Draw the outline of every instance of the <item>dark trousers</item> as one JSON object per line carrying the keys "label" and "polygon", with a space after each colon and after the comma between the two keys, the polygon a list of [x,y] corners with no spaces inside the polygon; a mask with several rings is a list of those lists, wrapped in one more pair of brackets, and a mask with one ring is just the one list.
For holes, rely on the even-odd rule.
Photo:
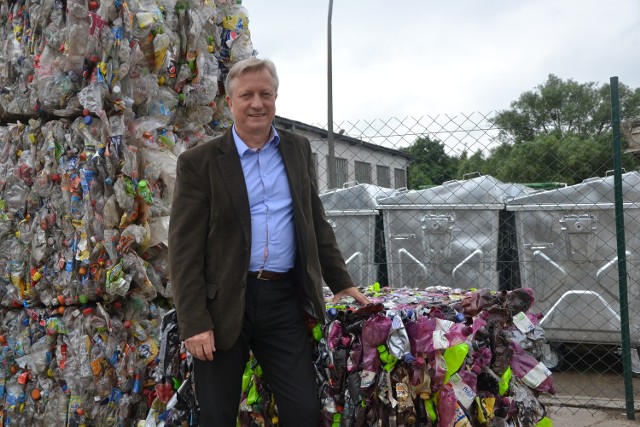
{"label": "dark trousers", "polygon": [[194,359],[194,377],[197,397],[200,409],[200,427],[235,427],[241,395],[241,379],[251,350],[262,368],[264,377],[274,394],[279,417],[279,425],[285,427],[317,427],[319,423],[320,405],[311,348],[299,301],[296,295],[291,281],[266,281],[249,277],[247,284],[245,314],[242,332],[234,347],[227,351],[216,351],[213,362]]}

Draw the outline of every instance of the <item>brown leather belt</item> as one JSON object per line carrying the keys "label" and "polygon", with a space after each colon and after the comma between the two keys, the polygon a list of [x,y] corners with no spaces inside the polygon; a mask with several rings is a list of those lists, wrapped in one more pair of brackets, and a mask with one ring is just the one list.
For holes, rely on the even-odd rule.
{"label": "brown leather belt", "polygon": [[272,281],[280,281],[288,279],[290,276],[290,272],[274,272],[265,270],[261,270],[256,272],[250,271],[248,273],[249,276],[254,277],[261,280]]}

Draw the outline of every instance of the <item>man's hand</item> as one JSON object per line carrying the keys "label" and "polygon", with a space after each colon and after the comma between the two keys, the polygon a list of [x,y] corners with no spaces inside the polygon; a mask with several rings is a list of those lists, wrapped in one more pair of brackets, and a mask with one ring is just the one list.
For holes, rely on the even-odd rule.
{"label": "man's hand", "polygon": [[215,345],[214,332],[213,330],[209,330],[202,333],[190,337],[184,341],[187,351],[196,358],[205,361],[212,361],[216,350]]}
{"label": "man's hand", "polygon": [[332,300],[331,304],[337,304],[343,297],[348,296],[353,297],[359,304],[364,305],[370,304],[372,302],[355,287],[349,287],[335,294]]}

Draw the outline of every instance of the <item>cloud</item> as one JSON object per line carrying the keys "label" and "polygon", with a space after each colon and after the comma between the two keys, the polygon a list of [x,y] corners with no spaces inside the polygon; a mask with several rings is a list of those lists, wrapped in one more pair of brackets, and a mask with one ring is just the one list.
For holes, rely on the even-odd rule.
{"label": "cloud", "polygon": [[[543,83],[550,73],[581,82],[608,83],[610,77],[617,74],[622,82],[634,88],[640,86],[640,58],[636,53],[640,40],[637,19],[640,14],[640,3],[635,0],[613,0],[605,6],[598,0],[544,0],[517,2],[502,0],[442,2],[428,2],[416,0],[394,3],[378,0],[335,0],[333,9],[332,32],[334,121],[430,115],[452,112],[489,112],[506,108],[523,93]],[[328,2],[279,1],[277,6],[263,0],[245,0],[243,4],[249,12],[253,44],[262,56],[272,58],[278,67],[282,83],[278,103],[278,115],[314,124],[327,124],[327,23]]]}

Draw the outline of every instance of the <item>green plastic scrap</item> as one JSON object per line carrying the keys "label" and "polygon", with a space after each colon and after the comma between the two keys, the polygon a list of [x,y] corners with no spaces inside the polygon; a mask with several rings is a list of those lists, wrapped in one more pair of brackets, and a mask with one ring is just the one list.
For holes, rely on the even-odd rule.
{"label": "green plastic scrap", "polygon": [[428,416],[431,421],[435,422],[437,419],[437,415],[436,406],[434,401],[432,396],[432,398],[425,400],[424,401],[424,405]]}
{"label": "green plastic scrap", "polygon": [[334,413],[333,415],[332,422],[332,426],[330,427],[340,427],[341,423],[341,414],[339,413]]}
{"label": "green plastic scrap", "polygon": [[180,387],[182,384],[182,382],[176,377],[172,377],[172,386],[175,391],[177,391]]}
{"label": "green plastic scrap", "polygon": [[260,401],[260,395],[257,389],[256,383],[252,381],[247,398],[247,402],[246,402],[248,406],[252,406]]}
{"label": "green plastic scrap", "polygon": [[504,396],[506,392],[507,392],[509,388],[509,384],[512,377],[512,371],[510,367],[508,367],[502,375],[501,378],[499,385],[499,395]]}
{"label": "green plastic scrap", "polygon": [[323,336],[322,326],[321,328],[320,323],[316,323],[312,330],[312,335],[315,341],[318,343]]}
{"label": "green plastic scrap", "polygon": [[381,286],[379,282],[375,282],[370,286],[366,289],[371,292],[376,296],[378,296],[379,295],[381,290]]}
{"label": "green plastic scrap", "polygon": [[463,363],[468,353],[469,348],[466,343],[461,343],[454,346],[447,348],[444,352],[443,357],[447,365],[447,369],[444,380],[445,384],[449,382],[450,377],[459,370]]}
{"label": "green plastic scrap", "polygon": [[153,205],[153,194],[151,190],[147,181],[145,180],[140,180],[138,183],[136,190],[138,196],[145,202],[149,205]]}
{"label": "green plastic scrap", "polygon": [[386,345],[382,344],[377,347],[380,359],[383,363],[383,369],[388,372],[392,370],[398,361],[398,359],[390,353],[388,351]]}
{"label": "green plastic scrap", "polygon": [[248,361],[245,367],[245,369],[242,376],[242,390],[245,394],[248,390],[251,382],[251,379],[253,375],[253,371],[251,368],[251,363],[252,362]]}
{"label": "green plastic scrap", "polygon": [[553,424],[551,420],[547,417],[543,417],[535,426],[536,427],[553,427]]}

